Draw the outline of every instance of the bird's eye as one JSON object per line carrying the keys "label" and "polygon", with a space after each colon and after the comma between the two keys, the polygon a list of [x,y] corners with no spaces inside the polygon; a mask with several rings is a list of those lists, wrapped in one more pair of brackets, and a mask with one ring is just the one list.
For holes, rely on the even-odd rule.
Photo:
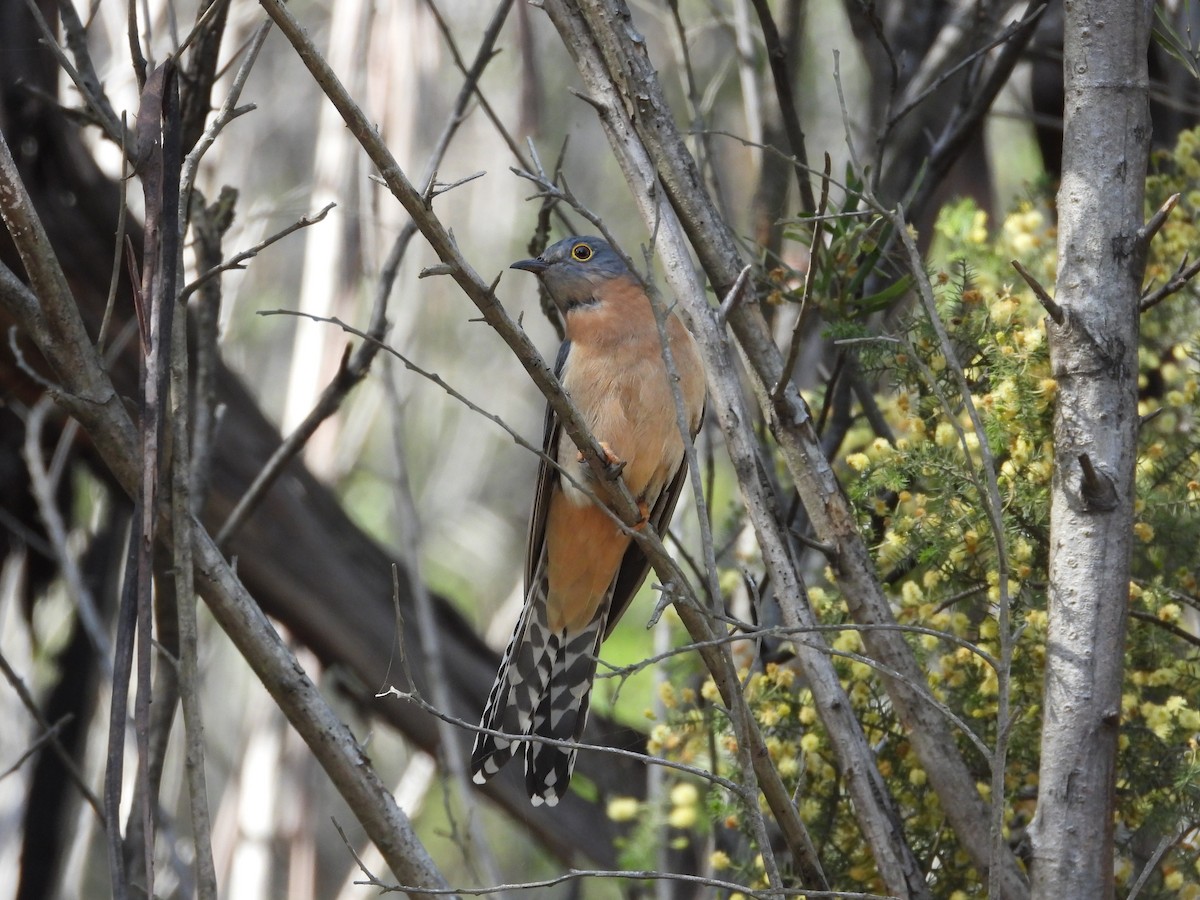
{"label": "bird's eye", "polygon": [[581,262],[585,262],[591,258],[593,254],[591,247],[585,243],[578,243],[571,249],[571,254],[574,259]]}

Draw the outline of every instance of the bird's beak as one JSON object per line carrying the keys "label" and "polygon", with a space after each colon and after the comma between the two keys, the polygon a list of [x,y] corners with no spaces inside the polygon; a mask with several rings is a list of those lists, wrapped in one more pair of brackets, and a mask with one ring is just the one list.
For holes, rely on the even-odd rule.
{"label": "bird's beak", "polygon": [[540,258],[532,258],[515,261],[511,264],[509,268],[528,271],[538,275],[542,273],[549,267],[549,263]]}

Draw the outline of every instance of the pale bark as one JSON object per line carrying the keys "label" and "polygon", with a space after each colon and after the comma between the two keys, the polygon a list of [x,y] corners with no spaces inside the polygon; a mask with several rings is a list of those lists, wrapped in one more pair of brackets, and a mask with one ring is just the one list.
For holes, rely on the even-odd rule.
{"label": "pale bark", "polygon": [[1078,0],[1065,4],[1064,59],[1065,87],[1063,175],[1059,196],[1059,253],[1057,302],[1062,322],[1047,320],[1053,374],[1058,383],[1051,516],[1049,624],[1038,810],[1029,831],[1033,847],[1033,895],[1039,898],[1113,897],[1113,801],[1135,495],[1138,313],[1147,235],[1142,229],[1145,176],[1150,140],[1146,57],[1151,17],[1149,0]]}

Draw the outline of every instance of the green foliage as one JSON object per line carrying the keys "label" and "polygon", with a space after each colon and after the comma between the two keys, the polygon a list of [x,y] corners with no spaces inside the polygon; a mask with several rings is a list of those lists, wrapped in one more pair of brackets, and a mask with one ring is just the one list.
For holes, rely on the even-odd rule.
{"label": "green foliage", "polygon": [[1153,39],[1164,49],[1194,78],[1200,78],[1200,48],[1195,43],[1190,27],[1181,32],[1178,22],[1192,22],[1194,17],[1191,0],[1183,0],[1182,9],[1174,17],[1165,4],[1155,4],[1155,21],[1152,33]]}
{"label": "green foliage", "polygon": [[[861,371],[873,377],[890,434],[880,437],[862,418],[845,442],[843,479],[901,623],[925,630],[908,636],[936,697],[990,747],[998,741],[998,676],[983,654],[999,658],[1000,553],[987,516],[979,441],[930,323],[917,308],[894,318],[890,334],[854,345]],[[1015,257],[1052,292],[1056,261],[1053,213],[1044,201],[1030,198],[995,227],[967,200],[943,209],[929,266],[938,309],[965,372],[994,462],[1001,496],[1015,652],[1011,675],[1012,722],[1005,785],[1005,829],[1016,848],[1036,806],[1044,655],[1055,381],[1051,374],[1043,309],[1009,263]],[[1158,840],[1200,817],[1200,655],[1193,638],[1200,604],[1196,548],[1200,545],[1200,440],[1196,416],[1200,361],[1200,316],[1193,287],[1145,314],[1140,351],[1143,417],[1139,464],[1135,560],[1119,755],[1117,884],[1129,890]],[[800,675],[787,663],[747,671],[746,693],[784,780],[794,791],[832,882],[843,889],[883,890],[851,811],[834,755]],[[859,659],[860,636],[848,629],[830,636],[836,664],[904,819],[905,832],[940,898],[984,896],[981,879],[954,838],[875,673]],[[1148,184],[1148,214],[1174,192],[1186,192],[1153,245],[1147,271],[1148,289],[1170,278],[1200,242],[1200,132],[1185,133],[1174,153],[1161,154]],[[668,692],[669,717],[652,734],[653,751],[736,778],[733,738],[711,681],[698,694]],[[843,260],[855,240],[879,237],[879,222],[859,216],[828,226],[826,259],[812,263],[817,280],[809,294],[838,338],[868,336],[862,309],[839,293],[865,277]],[[1141,896],[1200,898],[1200,866],[1194,834],[1163,857]],[[713,790],[710,815],[719,843],[754,846],[737,807]],[[821,622],[849,622],[833,572],[809,591]],[[990,799],[990,768],[965,735],[959,743],[985,799]],[[752,850],[736,855],[747,883],[762,883]],[[777,271],[780,302],[798,299],[799,288]]]}

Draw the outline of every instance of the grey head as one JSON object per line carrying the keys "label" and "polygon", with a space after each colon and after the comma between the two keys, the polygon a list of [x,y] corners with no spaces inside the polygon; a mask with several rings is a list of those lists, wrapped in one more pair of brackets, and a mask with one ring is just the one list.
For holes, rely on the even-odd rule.
{"label": "grey head", "polygon": [[593,236],[570,236],[550,246],[537,258],[520,260],[511,264],[511,268],[532,272],[540,278],[555,301],[564,312],[596,302],[595,291],[597,286],[614,278],[631,275],[624,261],[604,239]]}

